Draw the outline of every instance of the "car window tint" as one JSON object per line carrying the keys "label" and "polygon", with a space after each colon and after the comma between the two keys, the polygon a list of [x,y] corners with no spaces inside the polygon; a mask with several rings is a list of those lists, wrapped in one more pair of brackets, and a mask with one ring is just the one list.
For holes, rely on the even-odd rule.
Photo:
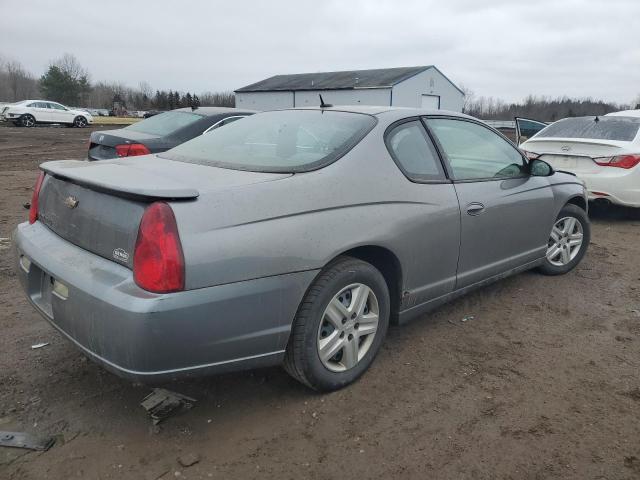
{"label": "car window tint", "polygon": [[154,135],[163,136],[168,135],[192,124],[202,119],[201,115],[196,114],[184,111],[169,111],[150,117],[127,127],[125,129]]}
{"label": "car window tint", "polygon": [[420,121],[411,121],[399,125],[389,132],[386,140],[387,146],[391,154],[404,172],[410,178],[416,180],[440,180],[444,179],[444,172],[436,151],[432,143],[428,137]]}
{"label": "car window tint", "polygon": [[524,161],[519,151],[507,141],[490,129],[475,123],[467,121],[450,119],[428,119],[427,123],[439,141],[446,155],[455,179],[460,180],[519,177],[525,174]]}
{"label": "car window tint", "polygon": [[65,108],[61,105],[55,103],[49,102],[48,104],[50,109],[51,108],[58,110],[65,110]]}
{"label": "car window tint", "polygon": [[640,118],[628,117],[583,117],[567,118],[556,122],[547,127],[536,135],[536,138],[580,138],[610,140],[621,141],[632,141],[636,136],[640,127]]}
{"label": "car window tint", "polygon": [[376,123],[375,118],[369,115],[336,111],[308,110],[284,110],[267,112],[249,116],[244,119],[195,138],[160,155],[165,158],[192,163],[235,169],[271,172],[298,172],[311,170],[328,164],[345,153],[362,139]]}

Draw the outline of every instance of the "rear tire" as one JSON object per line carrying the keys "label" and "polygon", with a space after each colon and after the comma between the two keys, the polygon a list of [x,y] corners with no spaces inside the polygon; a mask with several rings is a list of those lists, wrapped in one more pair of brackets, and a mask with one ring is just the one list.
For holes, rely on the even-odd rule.
{"label": "rear tire", "polygon": [[379,350],[388,328],[390,308],[389,291],[384,278],[380,272],[370,264],[352,257],[343,256],[336,259],[323,269],[305,295],[295,318],[285,355],[284,368],[295,379],[317,391],[333,391],[353,383],[369,368]]}
{"label": "rear tire", "polygon": [[35,127],[36,123],[36,122],[35,118],[31,115],[29,114],[25,114],[20,117],[20,122],[21,126],[29,128],[31,127]]}
{"label": "rear tire", "polygon": [[569,272],[581,261],[585,254],[590,241],[590,223],[586,212],[578,206],[571,204],[566,204],[558,215],[551,232],[544,262],[537,270],[546,275],[561,275]]}

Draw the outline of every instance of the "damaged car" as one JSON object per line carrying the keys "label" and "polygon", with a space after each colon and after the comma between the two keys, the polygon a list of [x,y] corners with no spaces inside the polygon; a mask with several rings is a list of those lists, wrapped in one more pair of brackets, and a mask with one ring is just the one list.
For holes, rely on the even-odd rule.
{"label": "damaged car", "polygon": [[28,299],[39,313],[90,358],[120,376],[145,382],[282,364],[295,379],[318,391],[336,390],[353,382],[370,367],[384,340],[389,324],[406,322],[483,285],[532,268],[548,276],[568,273],[582,260],[591,234],[584,185],[575,176],[556,171],[541,159],[530,160],[501,134],[472,117],[450,112],[384,107],[323,107],[258,113],[158,154],[96,162],[60,161],[44,162],[33,193],[29,221],[19,225],[14,234],[18,277]]}

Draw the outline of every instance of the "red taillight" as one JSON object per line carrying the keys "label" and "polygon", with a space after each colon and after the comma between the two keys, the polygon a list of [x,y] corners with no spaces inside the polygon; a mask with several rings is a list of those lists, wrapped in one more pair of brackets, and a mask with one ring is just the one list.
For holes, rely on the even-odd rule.
{"label": "red taillight", "polygon": [[29,213],[29,223],[32,224],[38,219],[38,203],[40,190],[45,176],[45,173],[41,171],[35,184],[33,192],[32,197]]}
{"label": "red taillight", "polygon": [[118,157],[124,157],[145,155],[151,153],[149,149],[145,145],[137,143],[132,144],[123,144],[115,146],[116,153]]}
{"label": "red taillight", "polygon": [[594,161],[599,165],[603,166],[616,167],[626,169],[630,169],[634,167],[640,163],[640,155],[634,154],[628,155],[623,155],[611,157],[604,157],[594,158]]}
{"label": "red taillight", "polygon": [[523,152],[528,159],[531,160],[539,159],[540,155],[536,153],[523,150]]}
{"label": "red taillight", "polygon": [[157,293],[166,293],[184,290],[184,258],[175,218],[172,210],[167,203],[157,202],[152,204],[145,210],[139,228],[134,254],[133,265],[134,279],[137,285],[146,290]]}

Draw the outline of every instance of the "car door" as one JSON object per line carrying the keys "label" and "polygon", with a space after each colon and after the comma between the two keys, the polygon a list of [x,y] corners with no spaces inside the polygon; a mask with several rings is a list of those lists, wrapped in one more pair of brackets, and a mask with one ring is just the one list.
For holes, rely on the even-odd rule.
{"label": "car door", "polygon": [[397,166],[406,178],[403,196],[412,209],[417,208],[419,212],[407,228],[410,232],[406,237],[411,253],[411,261],[406,267],[406,281],[407,293],[403,302],[404,307],[410,308],[445,295],[454,290],[459,252],[460,230],[460,215],[458,201],[452,182],[447,178],[444,166],[432,141],[419,117],[413,117],[399,122],[388,128],[385,137],[386,146]]}
{"label": "car door", "polygon": [[537,120],[527,119],[528,118],[515,117],[516,137],[516,144],[519,145],[526,141],[540,131],[548,126],[548,124]]}
{"label": "car door", "polygon": [[530,176],[527,161],[520,151],[504,137],[484,124],[473,120],[451,117],[430,117],[425,120],[443,154],[459,200],[461,212],[461,239],[456,288],[463,288],[491,277],[505,273],[544,257],[551,227],[553,223],[554,205],[553,193],[547,177]]}
{"label": "car door", "polygon": [[65,107],[60,104],[53,102],[48,102],[51,109],[51,114],[52,122],[57,123],[72,123],[74,119],[74,114]]}
{"label": "car door", "polygon": [[29,108],[29,112],[33,115],[37,122],[50,122],[51,120],[50,110],[46,102],[34,102],[27,105]]}

